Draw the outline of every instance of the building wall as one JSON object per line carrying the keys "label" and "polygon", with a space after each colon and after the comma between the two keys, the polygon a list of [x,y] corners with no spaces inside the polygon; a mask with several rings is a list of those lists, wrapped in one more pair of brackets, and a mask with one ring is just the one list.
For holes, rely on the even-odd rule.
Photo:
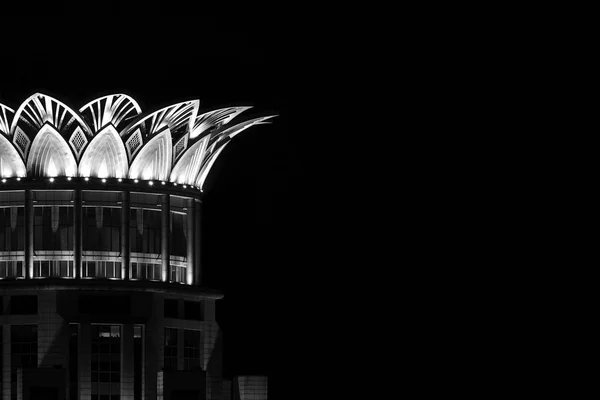
{"label": "building wall", "polygon": [[[35,394],[43,380],[55,385],[60,398],[67,398],[69,383],[69,353],[70,323],[79,323],[78,361],[79,399],[91,400],[92,381],[91,376],[91,331],[93,324],[112,324],[121,325],[121,361],[120,390],[121,398],[133,398],[134,371],[133,366],[133,332],[135,324],[144,326],[144,372],[143,399],[158,399],[160,384],[166,400],[175,390],[184,390],[181,395],[202,391],[200,398],[221,399],[222,341],[218,325],[214,319],[214,300],[201,299],[198,295],[179,295],[171,293],[111,291],[67,290],[12,290],[5,284],[0,289],[2,304],[0,319],[2,326],[2,372],[1,387],[2,399],[11,399],[11,325],[37,324],[37,368],[22,371],[22,395]],[[164,327],[179,329],[181,339],[185,330],[200,331],[200,369],[196,371],[183,371],[184,363],[180,360],[175,371],[164,371]],[[178,318],[164,317],[164,303],[165,297],[179,301],[179,306],[185,301],[201,301],[202,320],[184,319],[185,308],[180,306]],[[130,309],[116,312],[108,305],[105,313],[90,313],[90,308],[95,312],[93,304],[86,304],[81,301],[94,298],[102,300],[121,296],[129,300]],[[29,315],[20,315],[12,313],[11,302],[16,295],[37,295],[37,313]],[[178,357],[184,356],[184,340],[178,340]],[[182,389],[185,381],[191,382],[189,387]]]}

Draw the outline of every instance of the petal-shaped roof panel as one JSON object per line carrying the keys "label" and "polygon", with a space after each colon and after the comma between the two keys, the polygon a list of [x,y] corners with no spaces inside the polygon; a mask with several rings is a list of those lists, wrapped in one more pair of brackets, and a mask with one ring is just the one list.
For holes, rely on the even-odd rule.
{"label": "petal-shaped roof panel", "polygon": [[151,137],[165,128],[168,128],[173,138],[178,138],[190,132],[193,126],[198,110],[199,104],[199,100],[193,100],[172,105],[151,113],[133,122],[121,131],[121,137],[127,137],[131,133],[135,132],[138,128],[141,129],[144,138]]}
{"label": "petal-shaped roof panel", "polygon": [[170,181],[182,184],[194,185],[202,165],[209,139],[210,137],[206,136],[199,140],[186,151],[176,164],[171,172]]}
{"label": "petal-shaped roof panel", "polygon": [[129,178],[134,179],[145,179],[168,180],[170,175],[172,162],[172,141],[170,129],[166,128],[159,133],[144,145],[135,157],[131,165],[129,172]]}
{"label": "petal-shaped roof panel", "polygon": [[263,123],[268,119],[275,117],[273,114],[272,116],[268,116],[260,117],[248,120],[237,124],[230,127],[225,127],[211,134],[210,145],[224,137],[233,138],[244,130],[249,128],[254,125]]}
{"label": "petal-shaped roof panel", "polygon": [[248,120],[228,128],[224,127],[210,135],[210,139],[206,150],[201,168],[196,180],[196,186],[202,188],[210,171],[216,160],[225,147],[230,141],[231,139],[244,130],[249,128],[254,125],[264,123],[266,120],[275,117],[274,116],[266,116]]}
{"label": "petal-shaped roof panel", "polygon": [[109,124],[97,134],[89,144],[79,164],[79,175],[84,177],[115,178],[126,178],[128,171],[128,160],[126,150],[124,144],[115,127]]}
{"label": "petal-shaped roof panel", "polygon": [[10,124],[14,115],[14,110],[2,104],[0,104],[0,133],[3,133],[8,136],[10,133]]}
{"label": "petal-shaped roof panel", "polygon": [[0,134],[0,177],[4,178],[11,177],[26,177],[26,170],[25,165],[20,155],[14,147],[4,135]]}
{"label": "petal-shaped roof panel", "polygon": [[68,144],[55,128],[48,123],[42,126],[32,143],[27,160],[27,176],[34,176],[51,177],[58,176],[76,176],[77,172],[77,164],[74,156]]}
{"label": "petal-shaped roof panel", "polygon": [[129,124],[136,117],[142,113],[141,109],[137,102],[132,98],[124,94],[115,94],[106,96],[96,99],[82,107],[79,111],[84,119],[92,129],[94,133],[98,132],[108,124],[112,124],[116,129],[119,132]]}
{"label": "petal-shaped roof panel", "polygon": [[61,102],[49,96],[43,94],[37,93],[28,98],[17,110],[11,125],[11,135],[13,135],[17,129],[21,129],[31,140],[38,133],[44,124],[49,123],[67,140],[79,129],[84,136],[91,137],[90,129],[80,116],[70,108]]}
{"label": "petal-shaped roof panel", "polygon": [[214,163],[227,144],[232,140],[226,136],[224,139],[214,144],[206,155],[198,176],[196,182],[196,186],[202,189],[208,175]]}
{"label": "petal-shaped roof panel", "polygon": [[218,127],[228,123],[239,114],[251,108],[252,107],[247,106],[245,107],[232,107],[220,109],[204,113],[196,117],[195,123],[190,135],[192,139],[200,135],[213,127]]}

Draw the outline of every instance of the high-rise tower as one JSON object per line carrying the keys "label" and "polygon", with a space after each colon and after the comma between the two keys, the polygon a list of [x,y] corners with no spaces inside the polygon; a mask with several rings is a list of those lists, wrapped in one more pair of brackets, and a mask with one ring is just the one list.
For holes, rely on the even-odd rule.
{"label": "high-rise tower", "polygon": [[15,110],[0,104],[0,268],[1,371],[0,388],[2,399],[61,399],[104,400],[127,399],[221,399],[222,341],[215,315],[215,303],[222,295],[203,286],[200,246],[202,187],[216,158],[234,135],[273,116],[266,116],[231,124],[232,119],[251,107],[235,107],[199,112],[199,100],[187,101],[144,114],[135,100],[124,94],[106,96],[93,101],[76,111],[59,101],[43,94],[34,94]]}

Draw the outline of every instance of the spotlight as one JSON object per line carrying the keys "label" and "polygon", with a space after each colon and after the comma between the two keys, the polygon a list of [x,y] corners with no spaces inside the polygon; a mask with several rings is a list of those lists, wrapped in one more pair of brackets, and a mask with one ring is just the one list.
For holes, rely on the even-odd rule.
{"label": "spotlight", "polygon": [[19,181],[22,179],[19,177],[17,177],[16,180]]}
{"label": "spotlight", "polygon": [[183,185],[183,188],[186,189],[188,187],[185,185]]}
{"label": "spotlight", "polygon": [[139,181],[140,180],[136,179],[135,178],[134,183],[138,183]]}
{"label": "spotlight", "polygon": [[70,181],[72,180],[72,177],[67,177],[67,180]]}
{"label": "spotlight", "polygon": [[153,185],[153,181],[149,181],[148,183],[149,185]]}
{"label": "spotlight", "polygon": [[163,181],[161,183],[162,185],[166,185],[164,184],[167,182]]}
{"label": "spotlight", "polygon": [[3,180],[2,178],[2,182],[5,183],[6,181],[5,177]]}
{"label": "spotlight", "polygon": [[85,181],[89,181],[89,177],[85,177],[84,179]]}
{"label": "spotlight", "polygon": [[50,178],[49,179],[50,182],[54,182],[54,178],[52,177]]}
{"label": "spotlight", "polygon": [[106,181],[105,177],[104,179],[103,177],[102,182],[105,183]]}
{"label": "spotlight", "polygon": [[118,182],[122,182],[122,178],[120,178],[119,177]]}

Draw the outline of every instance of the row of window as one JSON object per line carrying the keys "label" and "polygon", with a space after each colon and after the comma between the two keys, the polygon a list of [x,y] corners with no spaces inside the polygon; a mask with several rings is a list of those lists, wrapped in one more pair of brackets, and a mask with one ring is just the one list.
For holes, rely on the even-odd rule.
{"label": "row of window", "polygon": [[[91,390],[92,398],[101,399],[120,399],[121,375],[122,325],[115,325],[93,324],[91,328],[91,352],[90,356]],[[164,331],[164,370],[176,370],[193,371],[201,369],[201,331],[166,327]],[[28,325],[11,325],[11,392],[16,396],[17,368],[36,368],[38,364],[38,330],[36,324]],[[69,353],[69,391],[75,399],[79,389],[79,324],[73,323],[70,326]],[[133,341],[134,351],[134,400],[142,399],[144,362],[143,347],[143,326],[135,324]],[[180,362],[179,346],[183,351],[183,358]],[[184,343],[178,343],[182,336]],[[5,354],[1,352],[0,357]]]}
{"label": "row of window", "polygon": [[[34,250],[73,250],[74,241],[74,206],[56,206],[35,206],[33,226],[34,232]],[[122,212],[121,208],[105,207],[82,207],[82,246],[85,251],[121,251],[121,234]],[[130,251],[145,253],[161,253],[162,227],[161,211],[131,208],[129,215],[130,226],[129,231]],[[22,251],[25,247],[25,220],[23,207],[13,206],[0,209],[0,251]],[[179,213],[171,212],[169,235],[170,254],[178,256],[187,256],[187,219],[185,215]]]}
{"label": "row of window", "polygon": [[[187,301],[175,299],[164,299],[164,318],[171,318],[202,321],[203,320],[202,303],[195,301]],[[182,313],[181,313],[179,308],[180,302],[183,302]]]}
{"label": "row of window", "polygon": [[177,370],[192,371],[201,369],[201,361],[200,357],[201,351],[201,331],[193,330],[183,329],[183,368],[180,368],[178,364],[179,357],[178,352],[179,341],[178,334],[179,329],[164,327],[164,369],[173,371]]}
{"label": "row of window", "polygon": [[6,306],[6,310],[3,302],[3,298],[4,297],[0,296],[0,314],[21,315],[29,315],[38,313],[38,303],[36,295],[15,295],[10,297],[9,302]]}
{"label": "row of window", "polygon": [[[61,277],[69,277],[73,278],[75,275],[73,260],[34,260],[33,265],[33,278]],[[122,263],[118,261],[106,261],[100,260],[90,261],[84,260],[82,263],[82,277],[122,279]],[[144,280],[161,281],[161,264],[153,263],[131,262],[131,279]],[[23,267],[23,261],[11,260],[6,261],[0,261],[0,278],[23,278],[25,275]],[[171,276],[170,282],[186,283],[187,279],[187,267],[185,265],[171,265]]]}
{"label": "row of window", "polygon": [[[84,295],[79,298],[80,307],[78,311],[86,313],[100,313],[107,310],[111,311],[110,308],[121,309],[124,313],[129,313],[130,304],[127,298],[122,296],[112,296],[108,297],[88,295]],[[169,318],[202,321],[203,319],[202,303],[197,301],[191,301],[175,299],[164,299],[164,317]],[[11,297],[5,313],[15,315],[26,315],[38,313],[38,301],[36,295],[16,295]],[[3,297],[0,295],[0,314],[4,313]],[[183,303],[181,309],[180,308],[181,303]]]}

